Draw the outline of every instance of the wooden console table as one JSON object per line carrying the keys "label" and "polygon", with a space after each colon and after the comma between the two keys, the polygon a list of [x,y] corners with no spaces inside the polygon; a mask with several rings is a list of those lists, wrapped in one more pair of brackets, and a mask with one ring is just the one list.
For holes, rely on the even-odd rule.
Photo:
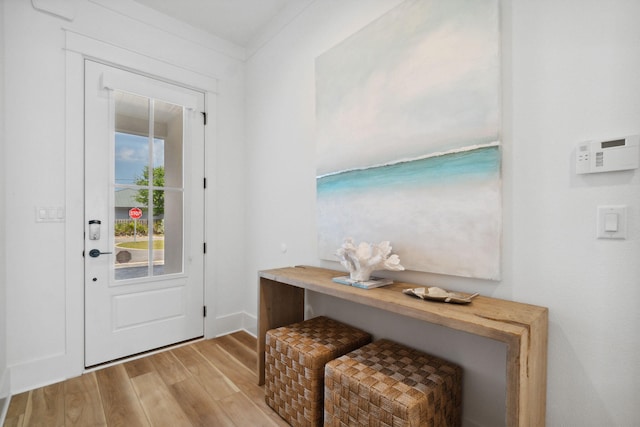
{"label": "wooden console table", "polygon": [[474,298],[472,303],[465,305],[448,304],[421,300],[403,294],[401,290],[418,286],[399,282],[384,287],[367,290],[334,283],[331,278],[344,275],[344,272],[306,266],[297,266],[259,272],[258,355],[258,377],[260,386],[265,382],[265,335],[268,330],[304,320],[304,292],[309,290],[421,320],[500,341],[507,344],[506,382],[506,420],[508,426],[545,426],[548,318],[548,308],[481,296]]}

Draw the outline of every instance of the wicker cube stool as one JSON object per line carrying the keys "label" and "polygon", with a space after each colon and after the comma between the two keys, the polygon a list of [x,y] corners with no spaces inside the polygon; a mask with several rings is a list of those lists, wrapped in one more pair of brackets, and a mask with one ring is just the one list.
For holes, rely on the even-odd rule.
{"label": "wicker cube stool", "polygon": [[458,366],[440,359],[387,340],[379,340],[356,350],[328,363],[325,368],[325,390],[324,425],[333,427],[356,426],[461,426],[462,369]]}
{"label": "wicker cube stool", "polygon": [[271,330],[266,333],[265,364],[265,400],[279,415],[293,426],[322,426],[323,414],[324,367],[327,362],[370,342],[371,338],[370,334],[326,317],[321,316],[295,324]]}

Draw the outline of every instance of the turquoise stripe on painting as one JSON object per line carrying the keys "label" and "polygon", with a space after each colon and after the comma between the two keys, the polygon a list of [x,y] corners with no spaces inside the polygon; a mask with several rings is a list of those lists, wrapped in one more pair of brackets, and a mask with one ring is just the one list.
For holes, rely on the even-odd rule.
{"label": "turquoise stripe on painting", "polygon": [[319,195],[353,191],[367,190],[378,188],[399,186],[405,188],[412,186],[420,186],[439,185],[456,182],[463,180],[493,177],[498,177],[500,169],[500,148],[496,146],[479,148],[474,150],[448,154],[393,164],[343,172],[317,178],[317,190]]}

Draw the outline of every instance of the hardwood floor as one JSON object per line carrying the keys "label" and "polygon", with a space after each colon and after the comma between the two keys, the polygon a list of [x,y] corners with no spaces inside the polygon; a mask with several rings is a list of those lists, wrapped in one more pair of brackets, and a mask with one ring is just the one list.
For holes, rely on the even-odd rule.
{"label": "hardwood floor", "polygon": [[244,332],[238,332],[222,337],[201,341],[88,373],[76,378],[12,396],[4,427],[45,426],[49,427],[92,426],[204,426],[208,427],[283,426],[288,426],[264,401],[264,388],[257,385],[256,366],[256,339]]}

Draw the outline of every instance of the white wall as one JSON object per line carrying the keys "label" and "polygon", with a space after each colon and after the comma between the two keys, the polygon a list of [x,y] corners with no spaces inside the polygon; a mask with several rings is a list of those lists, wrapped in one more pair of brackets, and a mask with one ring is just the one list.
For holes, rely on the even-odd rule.
{"label": "white wall", "polygon": [[[5,240],[5,202],[5,173],[1,171],[0,175],[0,424],[3,420],[3,414],[6,409],[10,389],[6,358],[6,311],[7,307],[6,298],[6,283]],[[5,170],[6,158],[4,154],[4,98],[4,46],[5,38],[4,31],[0,29],[0,171]],[[4,4],[0,1],[0,23],[4,29]]]}
{"label": "white wall", "polygon": [[[636,356],[640,353],[639,315],[640,289],[640,170],[589,176],[575,176],[573,162],[574,148],[578,141],[640,133],[640,79],[636,78],[640,62],[640,3],[633,0],[602,2],[597,0],[502,2],[504,187],[503,279],[497,283],[413,272],[397,273],[394,277],[421,284],[430,284],[546,306],[550,308],[547,426],[627,426],[637,424],[637,396],[640,392],[640,365]],[[247,310],[256,313],[256,270],[300,264],[340,267],[317,259],[315,227],[314,102],[314,59],[400,2],[385,0],[369,0],[364,8],[360,2],[316,1],[247,61],[246,76],[247,105],[246,124],[247,150]],[[368,329],[379,336],[391,337],[462,363],[466,371],[464,406],[465,425],[504,425],[504,346],[439,327],[425,327],[412,321],[319,296],[309,297],[308,314],[327,314]],[[595,240],[596,206],[608,204],[627,204],[629,211],[629,238],[623,241]]]}
{"label": "white wall", "polygon": [[[216,201],[207,212],[211,253],[208,258],[208,300],[215,313],[208,320],[208,333],[220,333],[234,327],[244,311],[256,316],[257,270],[296,264],[338,266],[317,259],[315,229],[314,58],[398,4],[401,0],[368,0],[366,4],[333,0],[315,1],[290,24],[282,28],[244,64],[239,49],[172,22],[171,35],[150,24],[149,19],[166,20],[129,1],[69,1],[78,7],[72,23],[33,10],[29,1],[5,0],[3,34],[5,43],[4,64],[4,133],[0,148],[5,168],[0,184],[6,184],[0,219],[7,236],[0,235],[0,266],[7,270],[0,278],[0,345],[4,337],[2,301],[6,301],[6,362],[11,369],[14,392],[77,373],[78,348],[68,346],[69,332],[77,333],[77,306],[67,307],[83,286],[76,282],[78,261],[65,258],[64,246],[82,223],[35,224],[35,206],[77,206],[77,195],[65,192],[78,173],[66,165],[82,154],[65,152],[65,62],[63,26],[154,57],[181,64],[220,79],[215,147],[209,147],[209,175]],[[634,0],[524,1],[503,3],[504,257],[502,281],[496,283],[410,272],[395,275],[400,279],[543,305],[550,308],[548,398],[547,425],[624,426],[636,423],[640,348],[639,325],[640,231],[639,171],[576,177],[571,160],[578,140],[640,133],[639,25],[640,3]],[[325,313],[461,362],[466,370],[465,416],[467,425],[501,425],[504,415],[504,348],[499,344],[442,328],[428,327],[370,309],[350,307],[326,297],[309,297],[309,314]],[[602,204],[626,204],[629,208],[629,238],[625,241],[595,240],[595,207]],[[124,15],[108,9],[105,3],[128,10]],[[29,369],[38,375],[26,378]],[[0,373],[4,365],[0,349]]]}
{"label": "white wall", "polygon": [[[550,307],[548,425],[620,426],[637,425],[640,366],[640,335],[638,331],[640,290],[640,170],[576,177],[572,163],[577,141],[640,133],[640,80],[636,71],[640,66],[640,27],[637,19],[640,15],[640,1],[616,0],[605,4],[597,0],[514,2],[512,22],[514,36],[511,99],[513,103],[513,182],[514,298]],[[622,241],[595,240],[596,206],[626,204],[629,210],[629,239]]]}
{"label": "white wall", "polygon": [[[218,96],[209,106],[211,127],[207,127],[209,195],[207,233],[210,251],[207,257],[206,301],[209,307],[207,335],[219,333],[217,318],[242,312],[243,304],[236,289],[242,282],[242,248],[243,188],[243,49],[186,26],[130,1],[74,0],[49,3],[69,5],[75,16],[70,21],[34,9],[29,1],[6,0],[3,31],[6,38],[5,67],[6,88],[4,109],[6,174],[5,222],[7,226],[6,245],[7,352],[6,359],[11,371],[12,392],[17,392],[78,374],[82,371],[83,349],[82,169],[83,159],[81,135],[79,145],[69,141],[78,135],[69,127],[82,122],[82,75],[66,78],[72,69],[67,62],[66,37],[83,37],[91,43],[107,42],[107,47],[122,51],[125,63],[135,56],[151,63],[155,61],[217,81]],[[36,206],[61,206],[66,208],[66,221],[61,223],[35,223]],[[80,99],[65,97],[80,86]]]}

